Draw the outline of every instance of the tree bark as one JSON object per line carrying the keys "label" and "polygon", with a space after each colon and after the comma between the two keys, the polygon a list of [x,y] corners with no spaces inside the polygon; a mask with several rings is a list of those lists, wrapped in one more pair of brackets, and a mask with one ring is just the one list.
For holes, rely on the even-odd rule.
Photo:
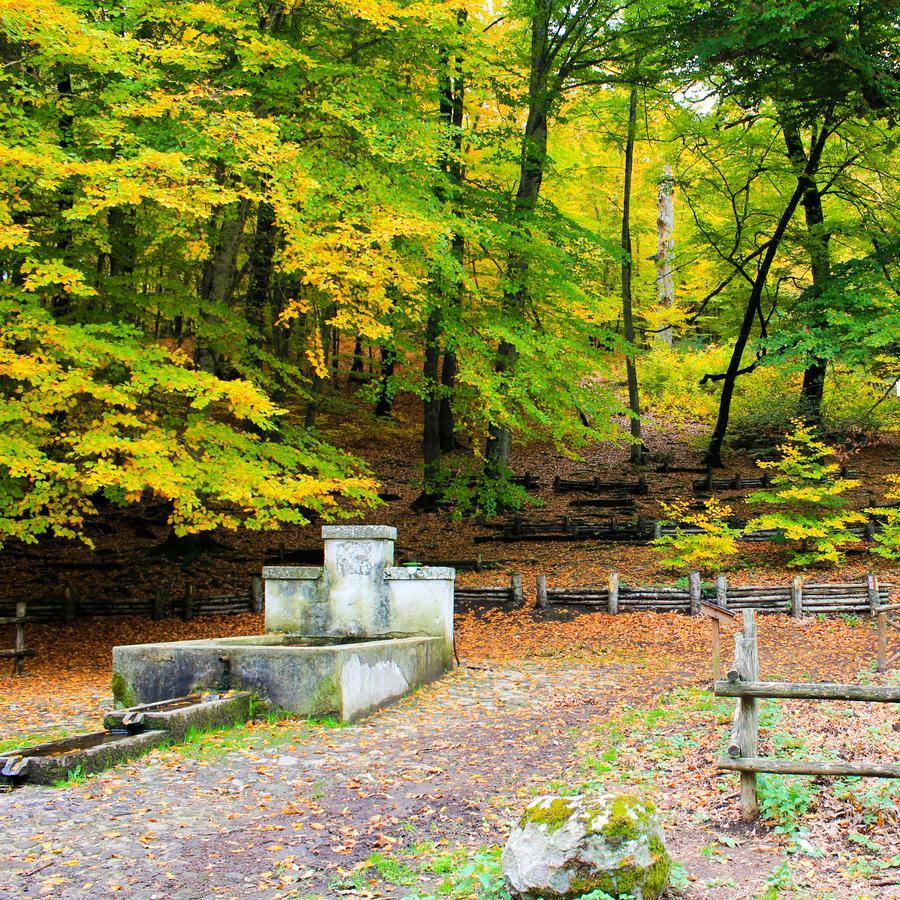
{"label": "tree bark", "polygon": [[630,431],[632,438],[630,461],[638,464],[642,461],[641,414],[637,374],[634,356],[634,343],[635,337],[632,302],[632,245],[630,227],[630,212],[637,115],[637,87],[631,86],[629,101],[629,112],[625,150],[625,161],[621,237],[621,246],[623,253],[621,269],[621,287],[624,333],[629,346],[626,356],[626,370],[629,400],[629,408],[631,412]]}
{"label": "tree bark", "polygon": [[394,399],[394,394],[391,383],[396,361],[396,354],[393,348],[382,345],[381,350],[381,367],[379,395],[375,410],[375,415],[381,417],[387,417],[391,415]]}
{"label": "tree bark", "polygon": [[440,465],[441,454],[440,437],[440,352],[439,339],[441,328],[441,309],[435,308],[429,315],[426,326],[423,369],[423,376],[425,385],[423,431],[424,489],[428,495]]}
{"label": "tree bark", "polygon": [[445,349],[443,357],[441,376],[442,390],[439,413],[439,440],[441,453],[451,453],[458,448],[452,401],[453,390],[456,382],[457,366],[457,360],[455,351]]}
{"label": "tree bark", "polygon": [[[823,288],[829,279],[831,271],[830,254],[830,234],[825,225],[822,197],[815,179],[811,177],[802,199],[808,238],[808,246],[813,284],[818,288]],[[811,424],[820,424],[825,381],[827,370],[827,360],[812,356],[804,372],[799,408],[800,415]],[[789,157],[798,166],[806,165],[806,155],[799,127],[791,123],[784,125],[784,135]]]}
{"label": "tree bark", "polygon": [[741,372],[741,361],[752,331],[753,323],[757,316],[762,316],[762,297],[772,265],[786,230],[800,202],[817,170],[829,132],[824,127],[812,145],[805,165],[798,177],[797,184],[782,213],[763,255],[751,288],[751,292],[737,338],[735,342],[727,369],[721,379],[723,383],[717,419],[706,454],[707,466],[722,467],[721,453],[728,426],[735,384]]}
{"label": "tree bark", "polygon": [[257,206],[255,234],[248,255],[248,284],[246,298],[247,319],[263,340],[270,338],[274,315],[272,300],[273,262],[277,244],[277,236],[274,207],[269,203],[264,201]]}
{"label": "tree bark", "polygon": [[[657,248],[657,304],[660,309],[667,310],[671,308],[674,302],[674,202],[674,183],[671,166],[666,166],[658,187]],[[657,333],[657,340],[671,347],[672,343],[672,328],[668,325]]]}

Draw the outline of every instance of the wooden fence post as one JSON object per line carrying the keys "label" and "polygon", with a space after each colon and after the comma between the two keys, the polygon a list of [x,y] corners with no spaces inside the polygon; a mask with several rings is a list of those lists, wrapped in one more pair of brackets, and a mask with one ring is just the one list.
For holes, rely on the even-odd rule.
{"label": "wooden fence post", "polygon": [[152,617],[154,621],[159,621],[165,618],[166,610],[166,596],[162,587],[157,587],[154,596]]}
{"label": "wooden fence post", "polygon": [[19,676],[24,675],[24,651],[26,647],[25,634],[26,603],[21,601],[16,603],[15,612],[15,616],[17,620],[16,629],[14,667],[13,666],[14,675]]}
{"label": "wooden fence post", "polygon": [[511,590],[513,605],[517,607],[521,607],[524,606],[524,594],[522,576],[518,573],[511,573]]}
{"label": "wooden fence post", "polygon": [[654,540],[659,540],[662,536],[662,522],[657,520],[654,524],[653,532],[654,534]]}
{"label": "wooden fence post", "polygon": [[724,575],[719,575],[716,579],[716,601],[719,606],[727,607],[728,603],[727,596],[727,577]]}
{"label": "wooden fence post", "polygon": [[77,614],[77,600],[70,587],[65,587],[63,595],[63,608],[64,622],[68,624],[75,621]]}
{"label": "wooden fence post", "polygon": [[880,588],[878,576],[873,573],[868,573],[867,578],[867,588],[870,611],[870,616],[875,616],[880,603]]}
{"label": "wooden fence post", "polygon": [[[732,757],[755,758],[758,752],[758,699],[751,697],[741,697],[736,704],[728,755]],[[727,674],[730,681],[759,681],[759,670],[757,632],[754,610],[743,610],[743,631],[735,635],[735,653],[733,669]],[[757,778],[755,772],[740,772],[740,797],[743,820],[750,822],[758,818]]]}
{"label": "wooden fence post", "polygon": [[793,577],[791,585],[791,604],[792,614],[795,619],[801,618],[803,614],[803,581],[801,576],[797,575]]}
{"label": "wooden fence post", "polygon": [[608,574],[608,614],[618,614],[619,589],[619,575],[615,571]]}
{"label": "wooden fence post", "polygon": [[194,616],[194,592],[192,583],[186,582],[184,589],[183,606],[182,617],[184,621],[190,621]]}
{"label": "wooden fence post", "polygon": [[542,575],[538,575],[536,579],[537,599],[537,608],[541,610],[546,610],[548,607],[547,583],[546,576]]}
{"label": "wooden fence post", "polygon": [[877,619],[878,635],[878,643],[877,672],[884,673],[887,668],[887,637],[888,633],[887,612],[880,612]]}
{"label": "wooden fence post", "polygon": [[690,615],[699,615],[700,611],[700,605],[702,596],[701,587],[701,577],[699,572],[689,572]]}
{"label": "wooden fence post", "polygon": [[251,611],[254,613],[262,613],[264,609],[264,594],[263,581],[260,576],[253,576],[251,579]]}

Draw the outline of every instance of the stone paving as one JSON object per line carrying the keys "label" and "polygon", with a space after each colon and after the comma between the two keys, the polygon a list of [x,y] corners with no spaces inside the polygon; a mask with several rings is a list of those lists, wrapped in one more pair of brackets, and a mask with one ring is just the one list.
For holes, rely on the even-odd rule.
{"label": "stone paving", "polygon": [[[628,697],[621,685],[636,683],[627,664],[602,665],[597,662],[526,661],[481,668],[462,668],[360,724],[340,728],[286,722],[272,732],[276,739],[210,759],[178,750],[157,753],[77,785],[60,788],[27,787],[0,795],[0,897],[264,897],[331,897],[339,894],[339,875],[378,850],[385,852],[425,839],[446,840],[448,845],[496,843],[510,814],[507,804],[562,772],[570,762],[582,727]],[[655,686],[643,671],[640,691],[670,687],[672,676],[657,674]],[[378,896],[407,896],[411,889],[387,887]],[[699,677],[686,670],[676,680],[697,681]]]}

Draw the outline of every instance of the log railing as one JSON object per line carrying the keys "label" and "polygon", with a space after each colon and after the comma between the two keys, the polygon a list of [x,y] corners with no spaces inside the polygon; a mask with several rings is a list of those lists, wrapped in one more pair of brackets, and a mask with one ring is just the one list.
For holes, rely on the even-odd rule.
{"label": "log railing", "polygon": [[742,815],[747,822],[758,818],[757,773],[900,778],[900,763],[826,761],[778,760],[758,756],[759,718],[759,698],[770,698],[857,701],[891,703],[900,703],[900,686],[851,685],[831,683],[763,682],[760,678],[755,610],[743,610],[743,630],[735,634],[735,648],[734,663],[725,680],[714,681],[715,696],[736,697],[737,701],[726,756],[720,758],[718,765],[721,770],[740,772],[740,796]]}

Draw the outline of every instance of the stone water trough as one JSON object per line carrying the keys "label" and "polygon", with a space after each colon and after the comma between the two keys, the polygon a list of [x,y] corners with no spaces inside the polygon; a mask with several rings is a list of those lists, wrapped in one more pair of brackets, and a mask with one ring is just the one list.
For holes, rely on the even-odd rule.
{"label": "stone water trough", "polygon": [[393,566],[396,528],[384,526],[326,526],[321,530],[325,545],[324,567],[265,567],[265,631],[263,635],[122,646],[113,649],[113,691],[118,706],[152,703],[204,690],[239,690],[252,692],[275,706],[300,715],[335,715],[349,722],[406,694],[418,686],[440,677],[453,664],[453,568]]}

